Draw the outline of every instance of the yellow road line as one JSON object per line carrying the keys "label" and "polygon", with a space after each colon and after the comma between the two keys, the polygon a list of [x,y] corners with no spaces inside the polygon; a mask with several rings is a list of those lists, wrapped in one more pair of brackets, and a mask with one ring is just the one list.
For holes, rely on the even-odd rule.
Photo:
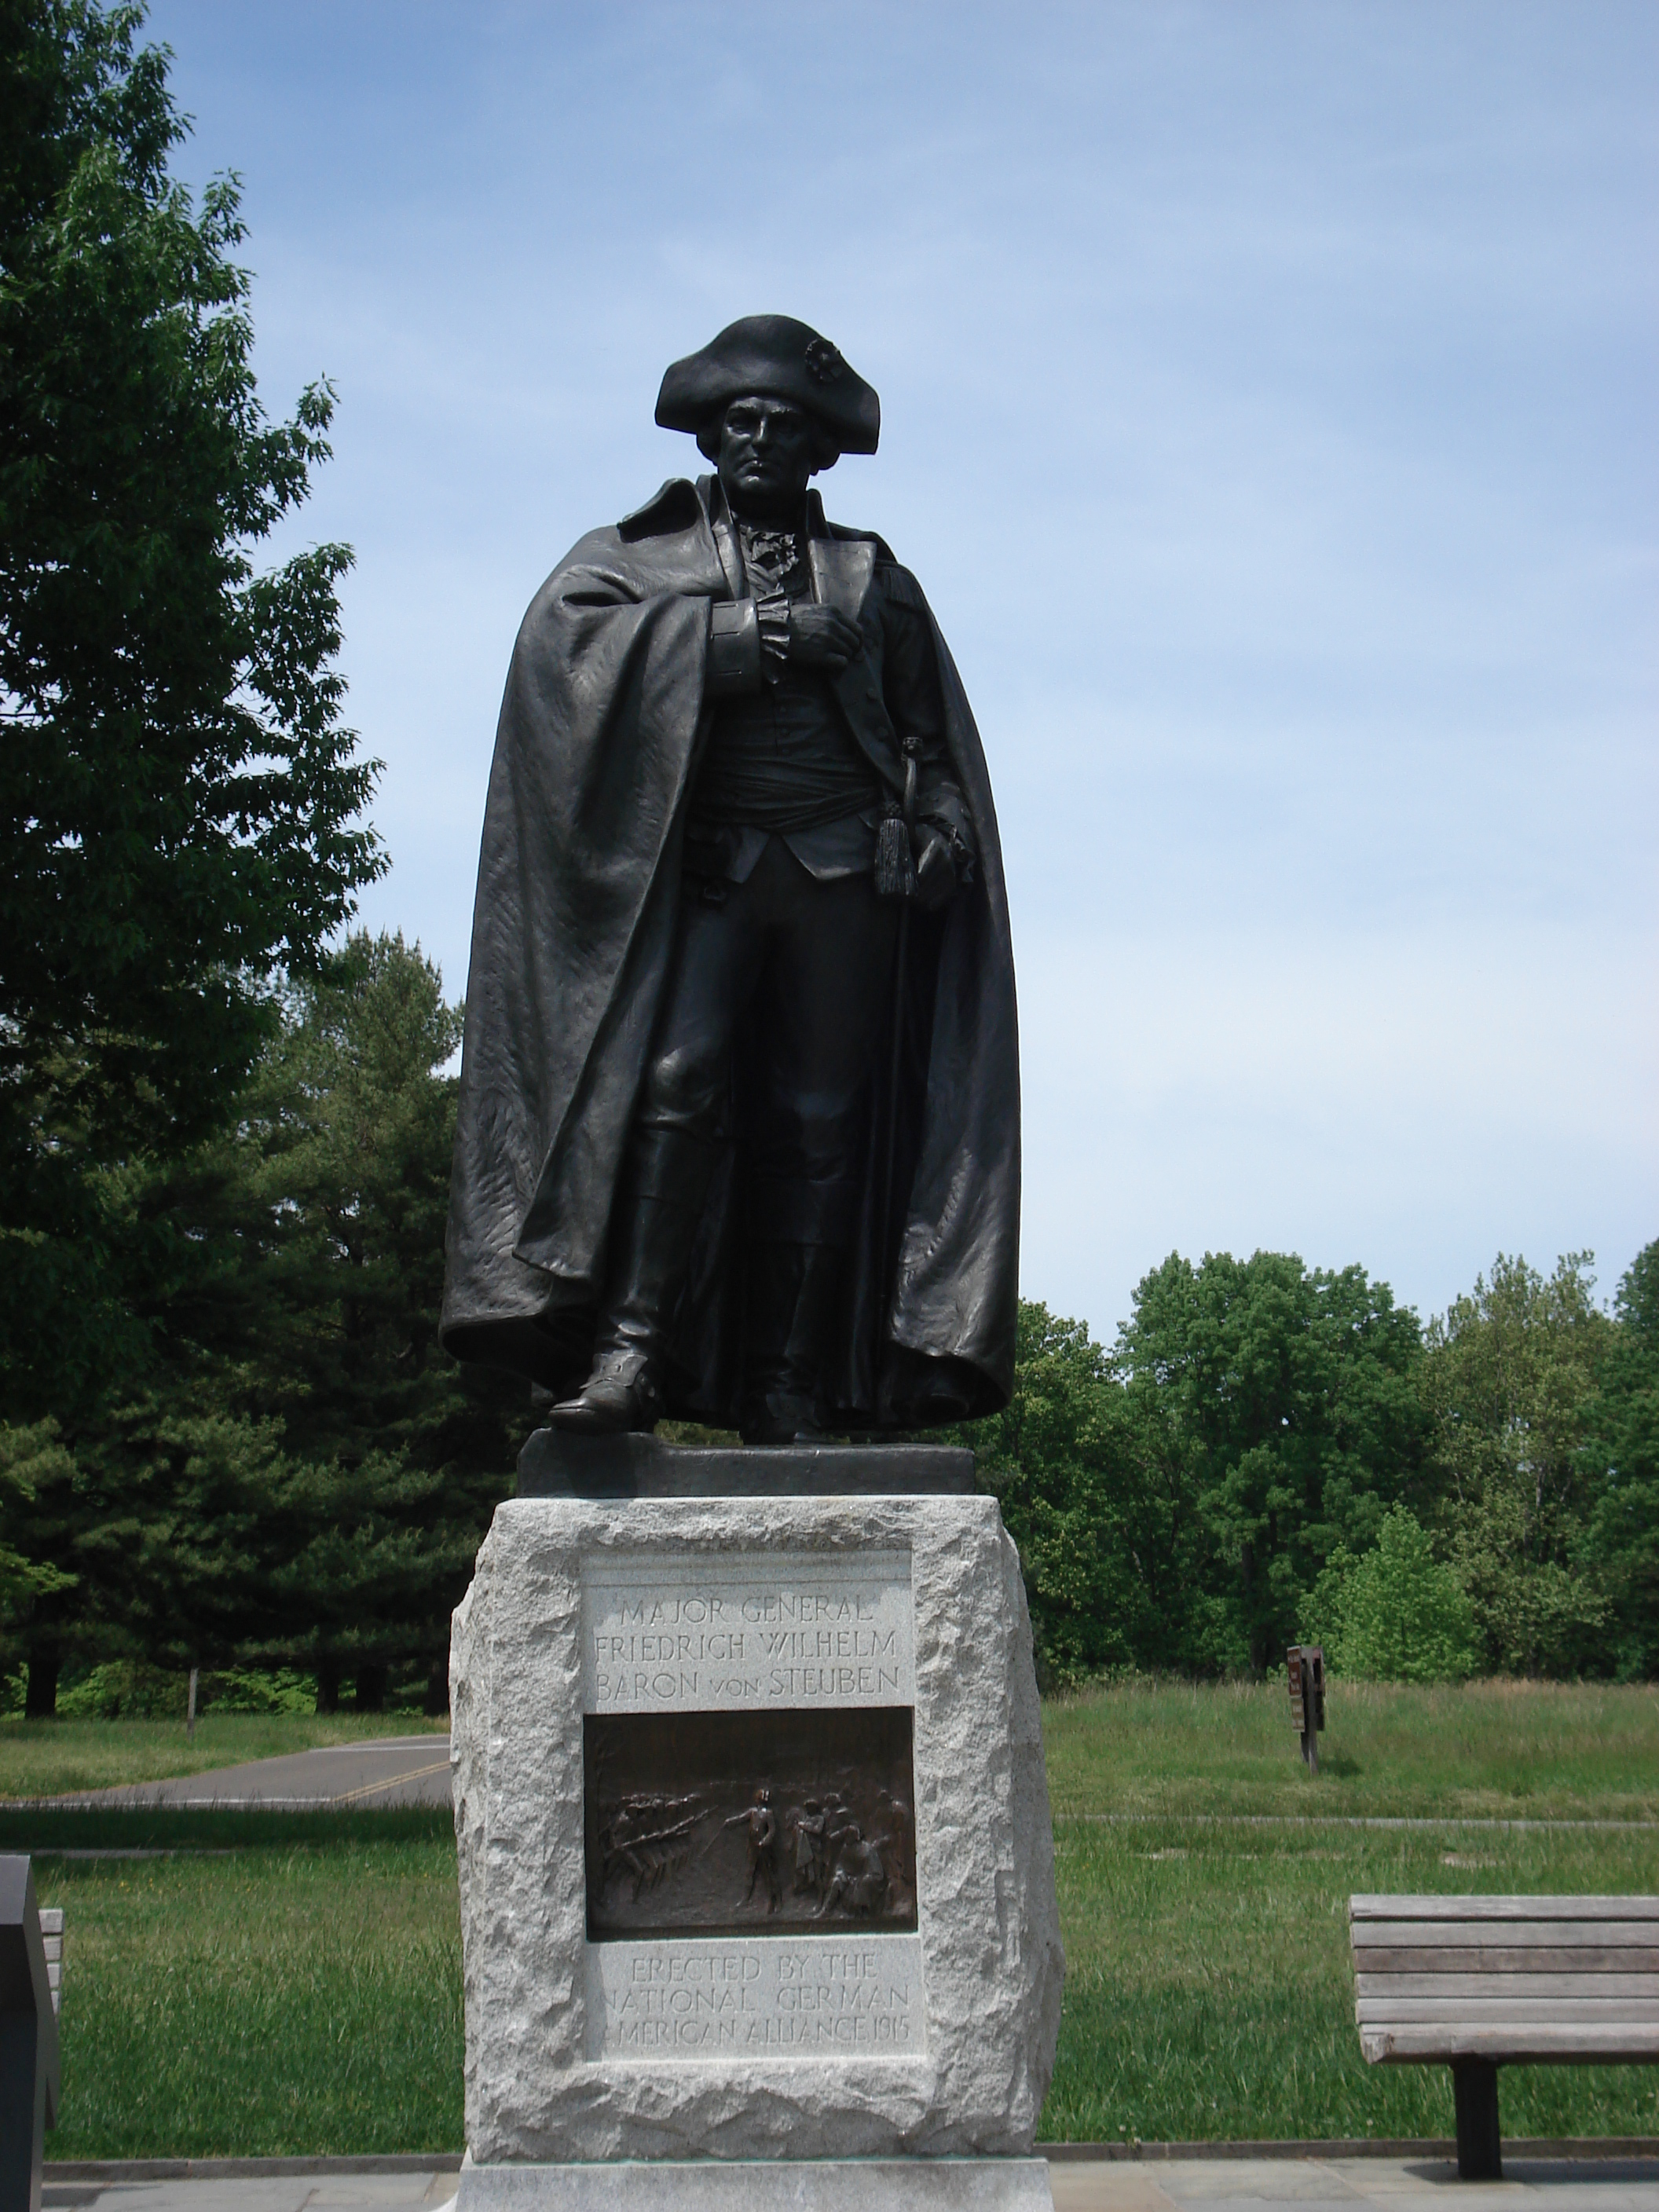
{"label": "yellow road line", "polygon": [[447,1759],[417,1769],[405,1771],[386,1779],[332,1797],[328,1802],[334,1805],[344,1805],[368,1796],[443,1771],[448,1771],[450,1761]]}

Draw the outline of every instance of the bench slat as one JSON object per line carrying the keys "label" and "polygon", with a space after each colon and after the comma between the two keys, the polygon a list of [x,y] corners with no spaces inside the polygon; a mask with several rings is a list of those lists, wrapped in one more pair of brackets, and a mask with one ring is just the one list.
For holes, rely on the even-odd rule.
{"label": "bench slat", "polygon": [[1371,2063],[1443,2062],[1462,2057],[1482,2057],[1502,2063],[1659,2063],[1659,2026],[1573,2024],[1555,2028],[1547,2025],[1496,2027],[1483,2023],[1361,2026],[1364,2057]]}
{"label": "bench slat", "polygon": [[1539,1973],[1535,1972],[1384,1973],[1359,1972],[1355,1978],[1358,1996],[1396,1999],[1458,1997],[1503,1998],[1549,1997],[1595,1999],[1650,1998],[1659,2002],[1659,1977],[1640,1973]]}
{"label": "bench slat", "polygon": [[1552,1972],[1595,1973],[1659,1973],[1659,1948],[1638,1946],[1515,1946],[1485,1943],[1475,1945],[1355,1946],[1355,1971],[1366,1974]]}
{"label": "bench slat", "polygon": [[1659,1921],[1659,1896],[1457,1895],[1454,1894],[1392,1895],[1365,1893],[1351,1897],[1351,1919],[1356,1922],[1462,1919],[1477,1920],[1577,1920]]}
{"label": "bench slat", "polygon": [[1356,2000],[1356,2021],[1364,2026],[1403,2023],[1418,2024],[1439,2021],[1547,2023],[1590,2022],[1659,2025],[1659,1997],[1622,1997],[1602,2000],[1504,1996],[1492,1998],[1459,1996],[1455,1997],[1369,1998]]}
{"label": "bench slat", "polygon": [[1640,1920],[1578,1922],[1540,1919],[1528,1921],[1444,1920],[1436,1923],[1407,1922],[1355,1923],[1350,1930],[1355,1956],[1368,1949],[1409,1945],[1413,1948],[1477,1946],[1492,1941],[1501,1923],[1501,1941],[1505,1947],[1542,1946],[1550,1948],[1651,1946],[1656,1932],[1654,1923]]}

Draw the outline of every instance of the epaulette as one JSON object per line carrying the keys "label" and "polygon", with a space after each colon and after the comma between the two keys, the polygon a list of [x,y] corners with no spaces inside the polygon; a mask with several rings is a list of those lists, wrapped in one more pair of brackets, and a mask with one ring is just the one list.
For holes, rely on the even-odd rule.
{"label": "epaulette", "polygon": [[895,563],[879,563],[876,573],[884,592],[894,604],[919,613],[927,611],[927,604],[919,582],[910,570]]}
{"label": "epaulette", "polygon": [[622,520],[616,527],[624,542],[634,543],[647,537],[675,534],[694,527],[702,514],[695,486],[687,478],[668,479],[649,501]]}

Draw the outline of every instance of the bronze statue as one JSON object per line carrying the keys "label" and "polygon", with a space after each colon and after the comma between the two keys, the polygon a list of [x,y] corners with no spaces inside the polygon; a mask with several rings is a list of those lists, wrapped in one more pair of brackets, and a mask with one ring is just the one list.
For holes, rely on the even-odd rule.
{"label": "bronze statue", "polygon": [[643,508],[581,540],[537,595],[520,630],[501,710],[478,877],[448,1241],[442,1340],[454,1354],[518,1370],[550,1395],[555,1425],[590,1433],[651,1427],[665,1413],[740,1428],[747,1443],[771,1443],[972,1418],[1006,1403],[1014,1358],[1018,1188],[1017,1037],[1011,948],[996,826],[982,751],[961,682],[919,585],[876,534],[829,524],[810,479],[844,454],[876,451],[878,396],[825,338],[787,317],[737,322],[664,376],[656,421],[694,435],[716,473],[668,482]]}

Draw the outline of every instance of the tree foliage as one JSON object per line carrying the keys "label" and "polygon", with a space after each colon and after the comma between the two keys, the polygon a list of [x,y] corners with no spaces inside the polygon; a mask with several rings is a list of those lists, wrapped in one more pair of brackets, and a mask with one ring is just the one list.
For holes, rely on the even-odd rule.
{"label": "tree foliage", "polygon": [[34,1571],[56,1562],[74,1578],[14,1607],[11,1656],[27,1663],[30,1709],[52,1711],[61,1670],[115,1659],[176,1667],[285,1663],[315,1674],[325,1705],[351,1680],[361,1706],[379,1707],[395,1670],[419,1674],[441,1707],[449,1619],[529,1422],[523,1386],[456,1368],[435,1342],[456,1083],[446,1071],[459,1035],[459,1009],[445,1004],[436,970],[399,938],[356,936],[285,995],[279,1029],[246,1087],[235,1124],[187,1157],[127,1176],[120,1201],[157,1270],[134,1294],[136,1322],[152,1346],[142,1387],[40,1432],[9,1431],[27,1489],[0,1498],[0,1542]]}
{"label": "tree foliage", "polygon": [[1292,1255],[1172,1256],[1138,1286],[1131,1317],[1109,1350],[1081,1324],[1024,1304],[1013,1399],[1005,1413],[964,1431],[1021,1552],[1042,1670],[1057,1682],[1118,1667],[1212,1675],[1276,1668],[1293,1637],[1325,1640],[1340,1672],[1400,1680],[1457,1679],[1471,1669],[1650,1676],[1659,1666],[1659,1246],[1649,1246],[1623,1280],[1611,1318],[1595,1305],[1585,1255],[1568,1255],[1547,1282],[1520,1260],[1504,1259],[1425,1332],[1364,1269],[1309,1270]]}
{"label": "tree foliage", "polygon": [[235,179],[215,182],[197,207],[167,166],[186,129],[167,92],[165,50],[139,45],[142,9],[79,0],[7,0],[0,9],[0,1352],[9,1416],[31,1422],[100,1393],[142,1366],[149,1349],[122,1286],[144,1255],[114,1249],[133,1223],[120,1181],[132,1162],[182,1156],[216,1127],[273,1029],[272,977],[311,968],[381,863],[360,815],[375,773],[343,725],[337,586],[350,556],[343,545],[317,546],[258,574],[252,550],[305,501],[332,410],[328,386],[313,385],[287,421],[267,421],[256,393]]}
{"label": "tree foliage", "polygon": [[1139,1285],[1117,1352],[1139,1437],[1162,1470],[1164,1495],[1183,1499],[1188,1565],[1217,1601],[1200,1620],[1188,1660],[1211,1667],[1265,1667],[1294,1635],[1298,1599],[1338,1543],[1357,1547],[1375,1538],[1386,1508],[1411,1486],[1420,1454],[1421,1421],[1412,1380],[1419,1343],[1417,1318],[1356,1266],[1334,1273],[1307,1269],[1296,1255],[1257,1253],[1246,1261],[1210,1254],[1196,1267],[1175,1254]]}
{"label": "tree foliage", "polygon": [[1359,1268],[1310,1272],[1296,1256],[1256,1253],[1248,1262],[1212,1254],[1196,1266],[1174,1255],[1138,1286],[1133,1315],[1108,1352],[1079,1324],[1024,1305],[1014,1396],[1006,1412],[967,1431],[1022,1553],[1042,1663],[1054,1680],[1119,1665],[1213,1674],[1267,1666],[1296,1632],[1301,1596],[1339,1544],[1359,1548],[1375,1539],[1388,1506],[1412,1487],[1420,1466],[1423,1425],[1412,1381],[1419,1345],[1416,1320]]}
{"label": "tree foliage", "polygon": [[1407,1507],[1395,1505],[1383,1516],[1374,1547],[1358,1556],[1339,1547],[1304,1604],[1304,1641],[1321,1642],[1334,1676],[1429,1684],[1463,1680],[1475,1669],[1479,1643],[1473,1607],[1452,1569],[1435,1556],[1429,1534]]}
{"label": "tree foliage", "polygon": [[1438,1494],[1437,1521],[1459,1580],[1473,1602],[1489,1666],[1524,1674],[1573,1671],[1595,1662],[1595,1639],[1607,1610],[1605,1593],[1579,1558],[1582,1533],[1593,1499],[1582,1453],[1583,1427],[1612,1325],[1594,1301],[1587,1255],[1570,1254],[1547,1280],[1520,1258],[1498,1257],[1491,1273],[1429,1326],[1420,1389],[1433,1426],[1432,1458]]}
{"label": "tree foliage", "polygon": [[1659,1671],[1659,1240],[1644,1248],[1621,1280],[1614,1304],[1614,1328],[1606,1334],[1595,1371],[1597,1394],[1588,1407],[1581,1465],[1593,1499],[1577,1564],[1606,1595],[1615,1670],[1626,1678],[1650,1678]]}
{"label": "tree foliage", "polygon": [[1030,1592],[1041,1665],[1050,1679],[1068,1680],[1132,1660],[1135,1652],[1136,1584],[1121,1572],[1121,1534],[1115,1477],[1126,1461],[1115,1425],[1121,1419],[1121,1397],[1108,1357],[1081,1323],[1054,1317],[1039,1303],[1021,1301],[1017,1350],[1017,1385],[1007,1409],[965,1431],[976,1448],[981,1480],[997,1494],[1006,1526],[1020,1550]]}

